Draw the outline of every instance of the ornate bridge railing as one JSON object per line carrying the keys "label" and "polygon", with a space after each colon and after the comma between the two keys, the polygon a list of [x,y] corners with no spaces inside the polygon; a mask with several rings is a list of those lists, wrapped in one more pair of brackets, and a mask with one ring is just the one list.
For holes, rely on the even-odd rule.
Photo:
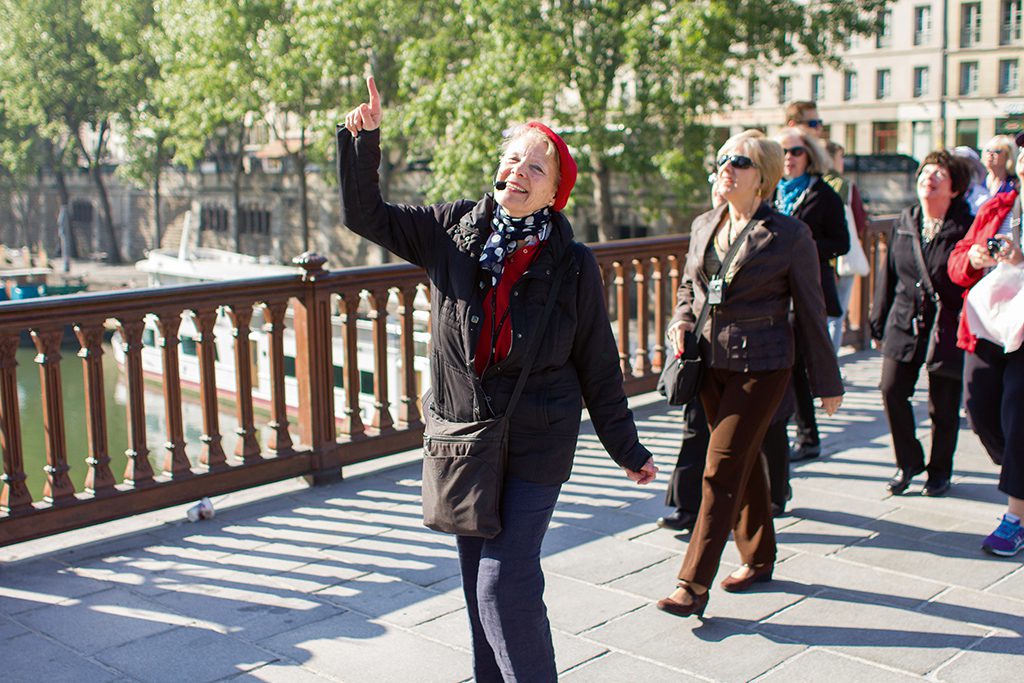
{"label": "ornate bridge railing", "polygon": [[[302,475],[313,483],[340,478],[341,466],[415,448],[421,443],[422,427],[414,360],[414,300],[426,285],[423,271],[405,264],[328,271],[319,255],[305,255],[297,260],[305,274],[0,303],[0,448],[4,457],[0,496],[0,546]],[[627,391],[632,395],[653,389],[667,353],[664,340],[688,243],[686,235],[610,242],[593,247],[603,273]],[[103,342],[111,328],[119,333],[127,391],[125,472],[113,472],[106,425],[115,418],[106,402],[102,366]],[[153,326],[163,375],[163,451],[151,466],[144,403],[143,336]],[[182,338],[196,346],[203,431],[198,452],[190,454],[184,436],[179,359]],[[35,347],[43,402],[42,425],[22,425],[17,374],[34,370],[18,366],[15,351],[28,333]],[[253,346],[249,343],[255,318],[266,336],[270,384],[268,418],[259,417],[254,409]],[[235,371],[232,387],[219,386],[215,367],[219,312],[229,317]],[[361,381],[357,325],[372,332],[372,406],[365,421],[359,403]],[[235,452],[226,454],[219,423],[218,395],[233,390],[238,427]],[[44,434],[45,466],[41,471],[25,471],[22,428],[38,429]],[[72,400],[85,405],[87,442],[68,444],[65,433],[65,404]],[[286,337],[294,343],[294,374],[298,389],[297,407],[286,406]],[[84,396],[65,396],[61,377],[69,372],[83,372]],[[865,327],[866,299],[851,314],[854,338]],[[76,491],[68,474],[71,467],[87,467],[84,487]],[[43,479],[43,496],[34,500],[28,484],[36,477]],[[397,363],[387,348],[397,326]],[[337,396],[335,376],[340,348],[342,376]],[[67,362],[69,353],[76,352],[81,365]],[[68,349],[69,327],[77,344]],[[190,322],[189,331],[181,332],[182,320]]]}

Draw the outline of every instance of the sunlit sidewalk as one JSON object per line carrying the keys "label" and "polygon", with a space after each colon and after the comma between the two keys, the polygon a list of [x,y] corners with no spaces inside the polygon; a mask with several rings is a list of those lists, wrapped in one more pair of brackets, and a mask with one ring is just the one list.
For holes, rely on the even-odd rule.
{"label": "sunlit sidewalk", "polygon": [[[842,357],[850,393],[836,418],[822,418],[824,457],[794,466],[790,515],[776,520],[781,554],[774,581],[739,596],[714,588],[704,621],[679,619],[655,610],[653,602],[671,591],[688,538],[653,526],[663,508],[664,484],[679,445],[679,415],[652,394],[634,400],[644,442],[655,452],[662,474],[654,487],[637,487],[626,480],[589,430],[582,436],[573,477],[565,486],[545,546],[546,592],[560,673],[566,681],[901,681],[925,678],[932,681],[1019,680],[1024,667],[1024,556],[998,560],[981,553],[980,542],[995,526],[1006,499],[995,490],[998,472],[964,422],[952,490],[946,498],[921,497],[922,478],[904,497],[889,497],[884,485],[894,469],[877,384],[880,361],[872,351]],[[211,681],[225,679],[272,681],[463,681],[471,678],[469,638],[452,539],[420,526],[416,453],[347,470],[345,482],[311,490],[294,481],[215,499],[216,518],[189,524],[181,507],[0,551],[0,679],[7,681]],[[735,567],[738,560],[730,543],[720,577]],[[923,384],[917,397],[919,418],[925,420]]]}

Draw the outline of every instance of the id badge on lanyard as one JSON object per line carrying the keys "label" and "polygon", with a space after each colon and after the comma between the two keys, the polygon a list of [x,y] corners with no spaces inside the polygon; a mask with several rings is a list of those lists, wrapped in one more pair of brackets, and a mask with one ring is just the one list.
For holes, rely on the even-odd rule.
{"label": "id badge on lanyard", "polygon": [[722,304],[724,297],[724,292],[725,284],[723,278],[716,276],[711,279],[708,284],[708,288],[707,301],[709,305],[714,306]]}

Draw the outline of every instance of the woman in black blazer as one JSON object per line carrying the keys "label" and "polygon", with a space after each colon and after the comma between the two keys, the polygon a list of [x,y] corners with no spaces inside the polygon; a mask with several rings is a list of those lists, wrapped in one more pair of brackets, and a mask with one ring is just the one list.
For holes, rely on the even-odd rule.
{"label": "woman in black blazer", "polygon": [[[954,247],[965,235],[973,219],[963,196],[970,182],[970,171],[959,159],[942,150],[930,153],[919,166],[917,177],[918,203],[904,210],[890,233],[885,267],[878,274],[870,320],[873,338],[879,340],[884,359],[880,386],[891,431],[898,470],[886,487],[894,496],[904,493],[917,473],[929,472],[923,495],[940,496],[949,490],[959,424],[959,409],[961,401],[963,352],[956,347],[957,326],[964,289],[951,281],[946,266]],[[931,454],[926,468],[922,444],[916,439],[914,414],[910,402],[921,368],[926,363],[929,381],[929,413],[932,424]]]}
{"label": "woman in black blazer", "polygon": [[[809,227],[817,249],[821,284],[828,318],[835,318],[842,315],[836,284],[836,274],[833,263],[835,258],[848,252],[850,245],[844,206],[841,198],[821,177],[830,167],[831,163],[820,143],[803,128],[789,127],[778,132],[774,139],[782,146],[784,154],[783,176],[773,197],[775,210],[804,222]],[[791,460],[796,461],[817,457],[820,453],[820,438],[815,417],[814,407],[803,358],[808,351],[798,346],[797,359],[793,369],[793,387],[796,400],[797,439]]]}

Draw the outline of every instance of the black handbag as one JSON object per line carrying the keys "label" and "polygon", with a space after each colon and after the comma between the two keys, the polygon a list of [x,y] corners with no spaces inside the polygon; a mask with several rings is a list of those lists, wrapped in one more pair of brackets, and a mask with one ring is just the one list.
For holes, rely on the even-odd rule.
{"label": "black handbag", "polygon": [[[698,316],[693,331],[685,331],[683,349],[667,362],[661,373],[656,387],[658,392],[665,397],[669,405],[679,406],[688,404],[697,397],[704,374],[704,363],[700,353],[698,336],[702,332],[712,305],[707,297]],[[716,278],[726,273],[746,236],[756,222],[752,218],[733,242],[714,277]]]}
{"label": "black handbag", "polygon": [[930,330],[925,362],[927,371],[932,374],[952,379],[961,379],[963,372],[963,351],[956,346],[956,332],[958,325],[960,312],[945,307],[934,287],[924,257],[919,235],[912,232],[908,234],[911,241],[922,288],[925,294],[936,306],[935,316]]}
{"label": "black handbag", "polygon": [[561,282],[566,272],[563,267],[556,275],[535,337],[531,342],[519,378],[503,415],[484,420],[464,422],[448,421],[436,413],[429,392],[424,396],[424,440],[422,482],[422,508],[424,525],[434,530],[457,535],[492,538],[502,531],[500,506],[506,469],[510,418],[523,390],[540,342],[551,315]]}

